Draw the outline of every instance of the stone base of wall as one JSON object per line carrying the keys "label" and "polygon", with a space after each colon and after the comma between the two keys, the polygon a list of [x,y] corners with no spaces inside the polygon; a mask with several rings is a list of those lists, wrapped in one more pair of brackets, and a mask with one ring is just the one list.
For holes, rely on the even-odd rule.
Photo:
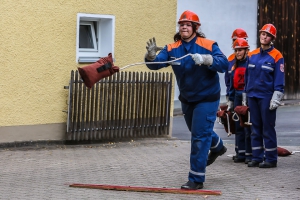
{"label": "stone base of wall", "polygon": [[[76,144],[89,144],[102,142],[106,142],[109,140],[93,141],[67,141],[65,136],[66,132],[66,123],[58,123],[56,124],[30,125],[16,126],[0,127],[0,148],[25,147],[38,147],[55,145]],[[165,138],[172,138],[173,117],[171,117],[170,120],[169,135]],[[131,138],[126,138],[123,140],[129,140]],[[120,139],[118,140],[122,140],[124,139]]]}
{"label": "stone base of wall", "polygon": [[34,125],[14,126],[0,127],[0,143],[22,142],[23,141],[47,141],[51,140],[56,141],[60,141],[65,140],[66,127],[66,123],[58,123],[56,124],[52,124]]}

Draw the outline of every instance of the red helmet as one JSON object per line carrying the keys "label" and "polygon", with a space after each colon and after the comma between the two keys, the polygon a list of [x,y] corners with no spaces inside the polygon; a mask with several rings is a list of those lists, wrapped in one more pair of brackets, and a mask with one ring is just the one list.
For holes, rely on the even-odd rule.
{"label": "red helmet", "polygon": [[248,48],[250,47],[247,41],[248,40],[246,40],[243,38],[238,38],[234,41],[233,45],[233,49]]}
{"label": "red helmet", "polygon": [[262,29],[258,31],[261,32],[266,32],[270,34],[275,38],[276,38],[276,35],[277,31],[274,25],[272,24],[266,24],[261,28]]}
{"label": "red helmet", "polygon": [[231,37],[232,39],[243,38],[248,38],[248,36],[245,30],[241,28],[238,28],[234,30]]}
{"label": "red helmet", "polygon": [[180,17],[178,23],[179,25],[182,22],[193,22],[199,24],[197,25],[201,25],[199,18],[194,12],[187,10],[183,12]]}

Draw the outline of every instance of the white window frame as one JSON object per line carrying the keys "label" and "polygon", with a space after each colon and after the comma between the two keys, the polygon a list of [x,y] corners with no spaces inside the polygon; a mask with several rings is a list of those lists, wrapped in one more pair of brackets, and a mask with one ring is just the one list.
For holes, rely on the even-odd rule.
{"label": "white window frame", "polygon": [[[92,63],[97,61],[102,57],[106,57],[110,52],[114,58],[114,47],[115,25],[115,16],[111,15],[88,14],[84,13],[77,13],[77,21],[76,44],[76,63]],[[90,25],[91,27],[94,46],[95,48],[91,49],[85,48],[79,48],[79,39],[80,25]]]}
{"label": "white window frame", "polygon": [[80,48],[79,46],[79,52],[89,52],[94,53],[92,52],[97,52],[99,48],[98,45],[97,38],[99,37],[96,37],[95,27],[93,22],[89,21],[80,21],[80,25],[85,25],[90,26],[91,32],[93,43],[94,48]]}

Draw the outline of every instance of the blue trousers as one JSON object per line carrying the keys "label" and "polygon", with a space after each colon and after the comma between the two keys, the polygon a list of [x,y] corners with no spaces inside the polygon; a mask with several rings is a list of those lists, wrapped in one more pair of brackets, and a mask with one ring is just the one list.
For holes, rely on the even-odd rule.
{"label": "blue trousers", "polygon": [[270,102],[272,95],[265,98],[261,98],[249,97],[248,101],[252,126],[251,142],[252,144],[252,160],[262,162],[265,156],[265,162],[273,162],[271,163],[277,162],[277,140],[275,128],[276,114],[277,109],[273,110],[269,110]]}
{"label": "blue trousers", "polygon": [[[250,127],[244,127],[240,126],[240,122],[236,120],[235,125],[235,145],[236,145],[235,149],[237,157],[242,159],[246,158],[251,160],[252,156],[251,139],[251,131]],[[241,106],[242,104],[242,93],[240,93],[236,92],[235,95],[234,104],[234,108],[237,106]]]}
{"label": "blue trousers", "polygon": [[223,143],[221,139],[213,130],[214,124],[216,119],[216,115],[219,105],[219,100],[214,102],[207,102],[199,103],[195,105],[189,105],[182,103],[182,108],[184,116],[187,126],[191,133],[191,144],[190,163],[189,180],[195,182],[205,182],[205,174],[207,161],[209,150],[213,152],[217,152],[221,150],[223,146]]}

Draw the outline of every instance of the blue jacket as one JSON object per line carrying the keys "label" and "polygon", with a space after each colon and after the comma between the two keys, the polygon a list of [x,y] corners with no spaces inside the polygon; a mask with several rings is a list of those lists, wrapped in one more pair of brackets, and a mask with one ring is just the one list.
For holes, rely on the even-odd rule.
{"label": "blue jacket", "polygon": [[229,70],[225,71],[224,77],[226,88],[226,96],[229,96],[230,79],[231,70],[233,65],[234,65],[235,61],[235,55],[234,53],[232,54],[228,57],[229,64],[228,67],[228,69]]}
{"label": "blue jacket", "polygon": [[[185,42],[180,40],[174,43],[168,45],[164,47],[156,57],[156,59],[152,62],[157,62],[170,61],[181,57],[189,53],[210,54],[213,58],[213,62],[212,66],[196,65],[190,55],[180,60],[171,63],[176,78],[180,93],[180,101],[193,102],[203,102],[214,101],[219,100],[220,96],[220,87],[218,71],[222,73],[226,71],[229,63],[226,57],[220,50],[216,42],[200,37],[196,37],[189,42]],[[171,64],[147,64],[147,67],[152,70],[157,70],[170,65]]]}
{"label": "blue jacket", "polygon": [[252,97],[263,98],[268,96],[272,96],[274,91],[279,91],[284,93],[284,87],[285,83],[284,76],[284,60],[282,55],[277,49],[272,46],[272,47],[267,50],[262,50],[260,47],[250,53],[249,62],[248,67],[246,71],[246,85],[245,89],[248,97]]}
{"label": "blue jacket", "polygon": [[236,95],[240,95],[242,98],[242,93],[244,92],[245,86],[245,74],[248,64],[248,56],[242,61],[238,62],[238,66],[237,67],[232,69],[230,75],[230,84],[228,93],[229,95],[229,99],[230,101],[234,101]]}

